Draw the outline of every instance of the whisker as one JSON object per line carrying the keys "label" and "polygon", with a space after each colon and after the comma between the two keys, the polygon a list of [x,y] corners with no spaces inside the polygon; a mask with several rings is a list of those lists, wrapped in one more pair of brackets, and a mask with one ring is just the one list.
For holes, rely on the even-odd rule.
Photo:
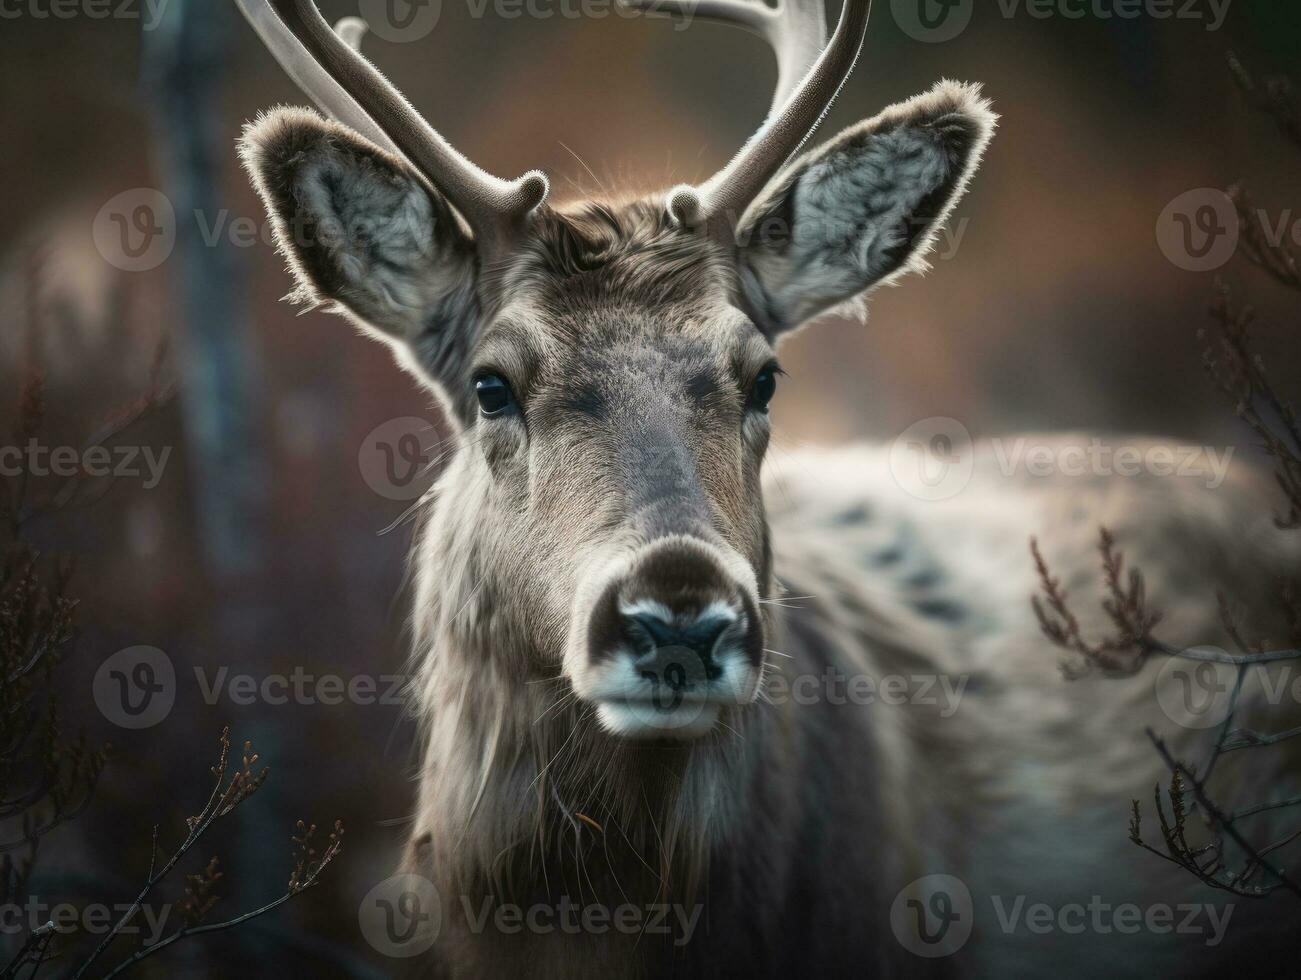
{"label": "whisker", "polygon": [[558,140],[559,145],[567,151],[583,168],[592,178],[596,183],[599,189],[605,193],[610,194],[608,190],[587,163],[570,147],[562,141]]}
{"label": "whisker", "polygon": [[577,694],[574,690],[564,694],[554,703],[535,719],[533,723],[535,725],[542,721],[549,715],[571,701],[577,698]]}

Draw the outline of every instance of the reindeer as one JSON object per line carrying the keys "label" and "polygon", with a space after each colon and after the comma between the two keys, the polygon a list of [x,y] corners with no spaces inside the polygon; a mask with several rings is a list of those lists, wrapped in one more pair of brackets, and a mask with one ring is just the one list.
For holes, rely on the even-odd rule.
{"label": "reindeer", "polygon": [[[861,315],[867,294],[924,267],[929,245],[976,170],[997,122],[979,86],[949,81],[800,152],[855,64],[867,29],[870,0],[846,0],[829,41],[821,0],[634,2],[734,23],[768,39],[780,72],[770,112],[754,137],[707,182],[644,195],[552,206],[541,172],[508,181],[483,173],[436,132],[359,52],[363,26],[351,18],[332,30],[310,0],[237,0],[273,54],[323,112],[278,107],[246,127],[240,150],[298,287],[292,299],[341,314],[393,349],[400,363],[437,396],[460,446],[424,503],[414,553],[413,694],[424,747],[406,869],[431,881],[441,901],[437,941],[418,975],[462,978],[1003,976],[1160,974],[1262,947],[1241,920],[1211,947],[1193,937],[1003,924],[1023,903],[1170,902],[1208,890],[1135,850],[1123,833],[1130,797],[1148,798],[1163,769],[1140,734],[1145,723],[1172,727],[1155,710],[1153,667],[1133,682],[1063,681],[1026,601],[1036,586],[1025,542],[1038,533],[1072,590],[1095,585],[1093,538],[1108,523],[1144,568],[1174,636],[1214,643],[1218,623],[1197,583],[1228,582],[1256,594],[1289,557],[1252,507],[1253,477],[1238,472],[1216,494],[1168,480],[1006,478],[982,448],[966,491],[942,502],[909,492],[882,448],[800,451],[765,475],[781,340],[826,313]],[[577,928],[505,928],[490,913],[508,906],[674,910],[620,932],[607,916]],[[882,683],[866,701],[831,689],[864,679]],[[957,880],[966,897],[935,889],[935,874]],[[964,940],[928,948],[955,921]],[[886,698],[887,679],[904,678],[907,696]],[[946,689],[960,705],[923,694]]]}

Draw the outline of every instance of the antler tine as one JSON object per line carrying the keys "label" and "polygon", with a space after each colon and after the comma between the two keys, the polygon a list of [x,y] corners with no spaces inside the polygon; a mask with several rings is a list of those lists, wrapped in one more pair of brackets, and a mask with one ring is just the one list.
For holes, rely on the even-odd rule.
{"label": "antler tine", "polygon": [[[265,0],[235,0],[245,17],[294,83],[328,116],[348,126],[391,153],[400,155],[398,149],[361,108],[318,64]],[[348,28],[348,43],[356,47],[360,40],[351,24]],[[335,29],[344,28],[344,20]]]}
{"label": "antler tine", "polygon": [[763,37],[773,49],[777,61],[778,77],[770,108],[770,114],[778,111],[827,43],[824,5],[822,0],[783,0],[779,8],[770,7],[762,0],[618,0],[624,7],[649,14],[701,18],[742,28]]}
{"label": "antler tine", "polygon": [[369,30],[369,26],[363,18],[355,16],[349,16],[341,19],[335,23],[334,28],[336,34],[353,50],[360,53],[363,39]]}
{"label": "antler tine", "polygon": [[[734,233],[746,208],[809,137],[828,110],[855,65],[863,44],[870,15],[871,0],[845,0],[834,34],[810,67],[792,88],[779,109],[771,112],[761,127],[724,168],[699,187],[682,185],[668,192],[667,211],[680,225],[701,227],[726,244],[732,244]],[[806,38],[811,35],[808,6],[817,0],[797,0],[801,5],[785,24],[797,26]],[[804,42],[790,41],[791,50],[803,50]],[[796,0],[785,0],[793,11]]]}
{"label": "antler tine", "polygon": [[550,187],[541,171],[532,171],[514,181],[502,180],[483,171],[449,144],[353,46],[361,43],[357,25],[341,23],[346,39],[331,29],[312,0],[236,0],[242,10],[289,75],[330,115],[390,150],[396,150],[435,186],[468,222],[488,253],[506,251],[524,229],[530,212],[543,202]]}
{"label": "antler tine", "polygon": [[769,38],[777,57],[779,73],[770,113],[776,113],[790,96],[828,43],[824,0],[782,0],[782,4],[773,20],[774,32]]}

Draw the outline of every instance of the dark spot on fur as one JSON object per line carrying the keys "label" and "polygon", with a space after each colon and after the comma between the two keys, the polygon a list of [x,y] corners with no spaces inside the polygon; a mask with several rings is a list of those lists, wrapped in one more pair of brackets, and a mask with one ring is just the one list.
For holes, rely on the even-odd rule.
{"label": "dark spot on fur", "polygon": [[690,398],[698,403],[705,401],[718,390],[717,378],[708,370],[701,370],[692,373],[686,383],[686,389]]}
{"label": "dark spot on fur", "polygon": [[877,566],[886,567],[895,565],[902,561],[904,554],[903,550],[897,546],[892,546],[878,552],[872,556],[872,560]]}
{"label": "dark spot on fur", "polygon": [[832,519],[832,524],[844,526],[867,523],[871,518],[871,511],[865,504],[859,504],[839,512]]}
{"label": "dark spot on fur", "polygon": [[915,589],[928,589],[937,586],[942,580],[942,574],[937,568],[927,568],[909,575],[904,581],[906,586]]}
{"label": "dark spot on fur", "polygon": [[560,409],[595,419],[601,419],[606,417],[608,413],[608,405],[604,395],[592,384],[578,384],[571,389],[567,389],[559,405]]}
{"label": "dark spot on fur", "polygon": [[966,609],[958,603],[945,599],[923,599],[912,603],[913,608],[921,615],[950,625],[955,625],[962,622],[966,617]]}

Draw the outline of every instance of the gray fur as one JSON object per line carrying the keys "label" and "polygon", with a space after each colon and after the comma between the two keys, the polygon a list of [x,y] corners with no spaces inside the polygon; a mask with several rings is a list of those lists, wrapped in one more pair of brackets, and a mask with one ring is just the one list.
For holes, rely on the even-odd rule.
{"label": "gray fur", "polygon": [[[1008,481],[986,455],[963,495],[932,505],[904,493],[879,450],[798,453],[761,479],[771,422],[750,397],[779,333],[921,265],[928,241],[965,186],[994,124],[976,89],[946,83],[796,160],[752,211],[820,221],[847,215],[856,230],[816,245],[765,238],[757,216],[737,255],[670,223],[659,196],[538,211],[521,252],[487,269],[443,200],[382,151],[309,113],[283,109],[250,127],[242,149],[299,285],[299,298],[333,305],[394,345],[451,404],[466,436],[425,505],[414,554],[413,695],[424,743],[407,868],[433,880],[443,901],[439,941],[418,975],[461,978],[747,978],[913,976],[1167,975],[1221,956],[1243,962],[1246,930],[1214,951],[1157,934],[1099,944],[1097,936],[1002,934],[990,917],[991,897],[1045,901],[1208,901],[1188,878],[1148,859],[1124,838],[1128,800],[1149,794],[1162,769],[1141,735],[1144,724],[1163,725],[1152,698],[1155,668],[1128,683],[1063,682],[1026,602],[1034,586],[1025,540],[1037,532],[1082,602],[1097,590],[1094,527],[1110,524],[1145,571],[1173,644],[1222,640],[1211,600],[1217,583],[1257,597],[1289,556],[1253,505],[1245,476],[1213,492],[1152,482]],[[756,699],[725,707],[716,727],[692,741],[632,741],[608,733],[585,695],[595,667],[586,644],[596,602],[652,549],[677,547],[724,571],[754,609],[766,660]],[[485,931],[474,924],[481,904],[564,902],[608,907],[666,902],[704,910],[699,931],[686,935]],[[891,903],[926,873],[955,874],[967,883],[980,916],[974,939],[949,959],[921,960],[905,950],[890,928]],[[777,697],[780,684],[820,677],[929,677],[963,684],[960,705],[803,702]],[[345,234],[356,222],[405,213],[430,216],[432,231],[373,244]],[[521,410],[481,419],[470,386],[477,370],[505,376]],[[1233,775],[1253,791],[1296,766],[1294,741],[1272,767]],[[289,231],[305,217],[344,234],[298,240]],[[1232,560],[1231,541],[1255,543],[1253,561]],[[1196,744],[1188,731],[1170,733],[1177,752]]]}

